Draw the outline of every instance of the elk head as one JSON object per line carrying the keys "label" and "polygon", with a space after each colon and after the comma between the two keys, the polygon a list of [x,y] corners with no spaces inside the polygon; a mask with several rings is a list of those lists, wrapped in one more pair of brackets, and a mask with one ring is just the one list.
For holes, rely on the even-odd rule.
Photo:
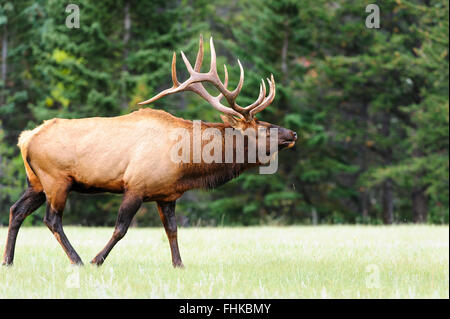
{"label": "elk head", "polygon": [[[221,116],[222,121],[237,130],[243,131],[249,128],[259,131],[268,131],[276,127],[278,134],[278,150],[293,147],[297,138],[297,134],[293,131],[270,123],[257,120],[255,115],[263,110],[271,104],[275,97],[275,82],[273,76],[266,79],[269,86],[269,93],[266,97],[266,85],[264,80],[261,81],[259,95],[255,102],[247,106],[243,107],[236,103],[236,99],[242,88],[244,80],[244,71],[241,63],[238,59],[238,63],[240,70],[240,78],[237,86],[233,91],[227,90],[228,82],[228,74],[227,67],[224,65],[225,78],[223,83],[219,78],[216,65],[216,55],[212,37],[211,36],[210,42],[211,62],[209,71],[205,73],[200,72],[204,54],[203,45],[203,39],[200,35],[199,48],[194,68],[188,60],[183,52],[181,51],[182,58],[190,75],[188,79],[181,83],[178,81],[176,73],[176,54],[174,51],[172,62],[172,78],[173,86],[165,90],[148,100],[138,103],[139,105],[143,105],[151,103],[165,96],[179,92],[186,91],[191,91],[197,94],[209,103],[217,110],[223,113]],[[210,95],[201,82],[208,82],[215,86],[220,93],[219,95],[215,96]],[[229,106],[222,105],[221,100],[225,97]],[[266,143],[269,144],[269,138],[266,133]]]}

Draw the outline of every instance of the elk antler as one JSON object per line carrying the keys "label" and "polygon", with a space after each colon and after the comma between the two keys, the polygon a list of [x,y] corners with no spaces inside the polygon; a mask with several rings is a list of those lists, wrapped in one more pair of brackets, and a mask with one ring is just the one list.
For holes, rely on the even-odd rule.
{"label": "elk antler", "polygon": [[[203,37],[200,35],[199,48],[194,69],[183,52],[180,52],[190,76],[184,83],[178,83],[176,72],[176,53],[173,54],[172,65],[172,78],[173,86],[165,90],[148,100],[138,103],[139,105],[143,105],[151,103],[167,95],[183,91],[190,91],[194,92],[203,98],[216,109],[221,112],[251,121],[256,113],[261,111],[271,104],[275,96],[275,82],[273,76],[267,80],[270,88],[269,94],[266,98],[266,87],[263,79],[260,88],[260,94],[256,101],[250,105],[245,107],[241,107],[236,103],[236,99],[242,89],[244,78],[244,71],[239,59],[238,62],[240,69],[240,77],[238,85],[232,92],[227,89],[228,81],[228,72],[226,66],[224,65],[225,80],[222,84],[217,72],[216,61],[216,55],[212,37],[210,40],[210,47],[211,55],[210,70],[206,73],[200,73],[202,63],[204,54],[203,49]],[[217,96],[210,95],[200,82],[208,82],[212,84],[219,90],[220,94]],[[230,107],[224,105],[220,102],[224,96]]]}

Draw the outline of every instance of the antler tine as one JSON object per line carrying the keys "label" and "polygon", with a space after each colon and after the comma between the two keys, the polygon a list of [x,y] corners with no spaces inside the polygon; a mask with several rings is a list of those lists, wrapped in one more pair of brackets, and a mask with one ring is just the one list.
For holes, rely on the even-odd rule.
{"label": "antler tine", "polygon": [[173,55],[171,67],[171,72],[173,85],[172,87],[161,92],[152,98],[142,102],[137,103],[140,105],[143,105],[151,103],[163,97],[172,93],[174,93],[174,90],[180,86],[180,84],[177,79],[176,70],[176,54],[177,53],[173,52]]}
{"label": "antler tine", "polygon": [[213,37],[210,37],[210,53],[211,57],[209,74],[216,78],[218,77],[217,71],[216,60],[216,56],[215,49],[213,41]]}
{"label": "antler tine", "polygon": [[[188,70],[188,71],[191,75],[191,77],[194,71],[192,67],[192,66],[189,61],[185,55],[183,51],[180,51],[181,55],[186,67]],[[188,79],[186,82],[190,81],[192,79]]]}
{"label": "antler tine", "polygon": [[[216,60],[216,54],[213,39],[211,36],[210,41],[211,61],[209,73],[215,77],[215,80],[218,80],[217,84],[222,87],[226,89],[227,85],[223,85],[220,81],[218,77],[217,71]],[[227,100],[229,99],[234,100],[239,94],[242,88],[244,79],[244,71],[241,63],[239,59],[238,60],[238,64],[240,68],[240,79],[238,85],[234,90],[230,92],[230,91],[226,90],[227,96],[228,94]],[[226,69],[226,65],[225,67],[226,78],[228,78],[228,74]],[[234,104],[235,103],[230,103],[230,105]],[[235,102],[233,101],[227,101],[230,102]]]}
{"label": "antler tine", "polygon": [[237,59],[240,70],[240,77],[238,85],[231,93],[231,95],[235,98],[238,96],[243,86],[244,78],[244,70],[242,65],[239,59]]}
{"label": "antler tine", "polygon": [[194,69],[196,72],[200,72],[200,70],[202,65],[204,54],[203,41],[203,37],[204,36],[200,35],[199,44],[199,48],[195,64]]}
{"label": "antler tine", "polygon": [[271,80],[267,79],[268,84],[269,82],[270,88],[269,95],[267,96],[261,104],[253,108],[249,113],[251,117],[265,109],[267,106],[271,104],[275,97],[276,92],[276,88],[275,81],[272,73],[271,76]]}
{"label": "antler tine", "polygon": [[[227,85],[222,84],[220,80],[217,72],[216,55],[215,49],[213,41],[213,37],[211,37],[210,40],[210,56],[211,54],[210,69],[207,75],[210,75],[210,82],[214,84],[219,90],[220,91],[222,96],[225,96],[230,105],[231,107],[234,101],[230,100],[229,92],[226,88]],[[227,81],[228,78],[228,74],[226,66],[224,64],[225,73],[225,77]]]}
{"label": "antler tine", "polygon": [[[226,65],[224,63],[224,71],[225,75],[224,84],[224,88],[226,89],[228,85],[228,73]],[[219,101],[224,97],[223,93],[220,93],[217,97],[218,101]]]}
{"label": "antler tine", "polygon": [[169,88],[161,92],[155,96],[145,101],[137,103],[140,105],[144,105],[149,104],[167,95],[174,93],[173,88]]}
{"label": "antler tine", "polygon": [[177,53],[173,52],[173,56],[171,68],[172,79],[173,83],[173,87],[178,87],[179,85],[179,83],[177,79],[176,70],[176,54]]}
{"label": "antler tine", "polygon": [[224,87],[227,88],[228,84],[228,73],[226,65],[224,63],[224,72],[225,76],[224,83]]}
{"label": "antler tine", "polygon": [[[210,39],[210,43],[211,61],[209,74],[211,75],[211,81],[217,88],[226,99],[231,108],[239,113],[244,112],[244,109],[238,105],[237,105],[235,101],[242,88],[244,79],[244,71],[242,65],[238,59],[238,63],[240,68],[240,79],[238,85],[235,90],[231,91],[227,90],[226,86],[221,82],[218,76],[217,70],[216,59],[216,54],[214,44],[212,36]],[[229,75],[226,71],[226,77]]]}
{"label": "antler tine", "polygon": [[246,110],[249,112],[256,107],[262,102],[265,97],[266,93],[266,88],[264,80],[262,78],[260,86],[260,92],[258,97],[256,101],[250,105],[244,108]]}

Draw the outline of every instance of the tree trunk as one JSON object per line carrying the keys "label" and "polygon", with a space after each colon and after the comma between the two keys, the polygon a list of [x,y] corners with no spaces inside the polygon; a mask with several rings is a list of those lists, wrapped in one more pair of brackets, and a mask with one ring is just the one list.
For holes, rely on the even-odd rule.
{"label": "tree trunk", "polygon": [[[394,221],[394,206],[393,183],[392,179],[388,178],[382,185],[383,199],[382,198],[383,205],[382,209],[383,219],[384,224],[391,225]],[[381,133],[385,138],[389,138],[390,134],[390,127],[391,117],[390,112],[386,111],[382,118],[382,126]],[[389,145],[385,150],[384,158],[384,162],[386,166],[391,165],[392,161],[392,149]]]}
{"label": "tree trunk", "polygon": [[285,24],[285,32],[284,36],[282,49],[281,54],[281,70],[283,74],[283,80],[286,80],[288,77],[288,67],[287,58],[289,43],[289,32],[287,22]]}
{"label": "tree trunk", "polygon": [[[4,88],[6,86],[7,74],[7,49],[8,41],[7,26],[5,23],[3,30],[2,42],[1,65],[1,80],[3,83]],[[0,90],[0,105],[3,105],[6,101],[6,97],[5,90]],[[0,180],[1,180],[3,176],[2,165],[3,161],[2,154],[0,154]],[[0,131],[3,130],[1,120],[0,122]],[[0,191],[2,191],[3,187],[2,183],[1,185],[0,183]],[[0,207],[2,207],[3,202],[0,202]]]}
{"label": "tree trunk", "polygon": [[[413,221],[415,223],[423,223],[427,222],[428,212],[428,197],[425,192],[427,188],[423,186],[422,180],[422,175],[419,171],[415,177],[415,186],[412,191],[411,197],[412,201],[412,205]],[[417,158],[423,156],[423,154],[419,147],[416,144],[413,152],[413,156]]]}
{"label": "tree trunk", "polygon": [[416,223],[423,223],[427,222],[428,212],[428,198],[423,188],[419,189],[417,189],[413,190],[412,194],[412,198],[413,222]]}
{"label": "tree trunk", "polygon": [[[8,39],[7,26],[5,23],[3,30],[2,44],[2,48],[1,61],[2,61],[1,66],[1,79],[3,83],[3,86],[6,87],[7,75],[7,70],[8,66],[7,64],[8,44]],[[0,104],[4,104],[6,102],[5,98],[5,94],[1,93],[0,98]]]}
{"label": "tree trunk", "polygon": [[319,216],[318,215],[317,211],[315,207],[313,207],[311,213],[311,220],[313,225],[318,225]]}
{"label": "tree trunk", "polygon": [[[369,195],[369,190],[365,187],[360,190],[359,203],[362,220],[363,223],[367,223],[369,220],[370,200]],[[369,165],[369,150],[366,144],[358,145],[360,155],[362,156],[359,157],[360,163],[359,162],[360,169],[358,173],[358,178],[362,174],[366,173]],[[368,137],[368,129],[370,125],[370,117],[368,113],[368,103],[366,102],[363,106],[361,112],[361,120],[364,124],[363,128],[364,132],[363,141],[367,141]]]}
{"label": "tree trunk", "polygon": [[[130,13],[130,3],[128,0],[125,5],[124,12],[124,24],[123,47],[123,55],[122,74],[128,73],[128,69],[127,65],[126,60],[128,57],[129,52],[128,49],[128,43],[130,39],[131,20]],[[125,109],[128,107],[128,101],[126,83],[126,79],[124,79],[124,83],[122,99],[122,108]]]}
{"label": "tree trunk", "polygon": [[383,184],[383,220],[384,224],[388,224],[389,225],[393,223],[394,221],[394,214],[393,193],[393,183],[391,179],[387,179]]}
{"label": "tree trunk", "polygon": [[363,223],[367,223],[369,220],[369,207],[370,209],[369,195],[367,190],[362,191],[364,192],[360,192],[360,205],[362,220]]}

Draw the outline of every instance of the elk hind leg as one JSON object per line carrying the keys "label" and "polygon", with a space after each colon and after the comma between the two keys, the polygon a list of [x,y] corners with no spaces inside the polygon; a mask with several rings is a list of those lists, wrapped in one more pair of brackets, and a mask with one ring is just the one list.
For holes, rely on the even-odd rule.
{"label": "elk hind leg", "polygon": [[44,222],[53,234],[62,247],[65,252],[69,258],[72,264],[80,265],[84,264],[81,259],[75,250],[70,243],[67,237],[64,232],[62,224],[62,220],[64,207],[67,199],[69,187],[65,185],[60,185],[60,187],[54,187],[54,191],[50,193],[50,196],[47,196],[47,206],[46,213],[44,218]]}
{"label": "elk hind leg", "polygon": [[3,259],[3,265],[12,265],[14,257],[15,246],[18,232],[25,218],[31,214],[45,202],[45,196],[43,192],[34,190],[32,187],[29,187],[22,196],[10,209],[9,224],[7,239]]}

